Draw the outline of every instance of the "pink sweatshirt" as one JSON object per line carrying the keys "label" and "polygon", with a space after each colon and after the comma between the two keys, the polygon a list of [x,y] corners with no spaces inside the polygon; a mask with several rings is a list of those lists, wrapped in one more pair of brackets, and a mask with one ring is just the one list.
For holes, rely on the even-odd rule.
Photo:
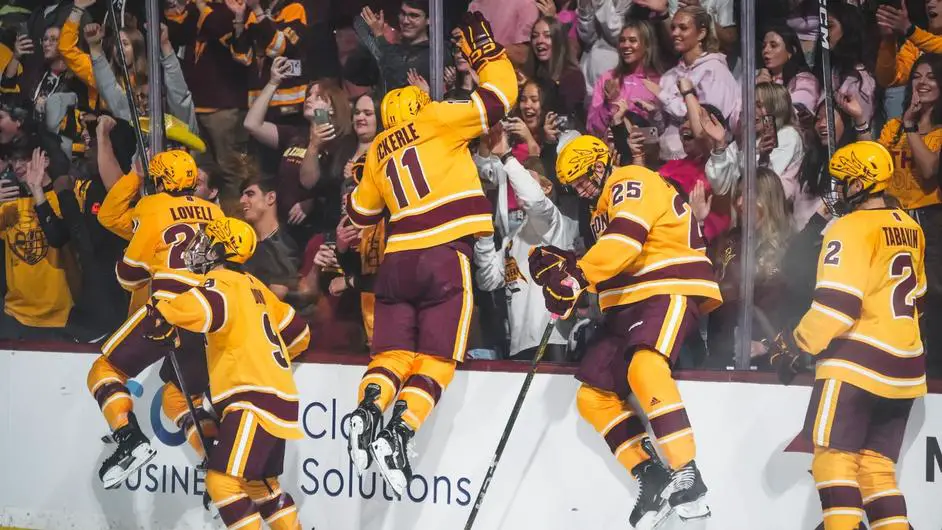
{"label": "pink sweatshirt", "polygon": [[[611,121],[614,110],[613,106],[605,101],[604,90],[604,84],[615,76],[615,70],[608,70],[597,81],[594,88],[591,103],[589,107],[587,119],[587,129],[589,133],[601,138],[604,138]],[[630,103],[629,111],[648,117],[648,112],[640,107],[633,105],[635,101],[647,101],[653,104],[657,102],[657,97],[644,86],[643,80],[648,79],[657,83],[661,77],[656,74],[636,72],[625,76],[622,80],[619,97]]]}
{"label": "pink sweatshirt", "polygon": [[742,108],[741,95],[742,88],[728,68],[725,55],[720,53],[707,53],[695,60],[689,67],[682,61],[663,75],[660,80],[661,91],[658,97],[667,116],[669,124],[660,139],[662,161],[672,160],[686,157],[679,135],[679,125],[686,120],[687,108],[683,97],[680,93],[677,85],[679,78],[687,78],[692,82],[698,98],[701,104],[710,104],[718,108],[729,123],[732,130],[737,129]]}

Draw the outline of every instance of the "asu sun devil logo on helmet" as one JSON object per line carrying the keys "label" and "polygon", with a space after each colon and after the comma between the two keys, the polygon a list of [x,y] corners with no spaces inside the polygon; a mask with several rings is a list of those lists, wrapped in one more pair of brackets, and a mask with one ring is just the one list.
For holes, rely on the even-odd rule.
{"label": "asu sun devil logo on helmet", "polygon": [[196,162],[186,151],[174,150],[159,153],[151,159],[148,172],[157,184],[162,184],[165,191],[171,192],[190,191],[196,188],[198,180]]}

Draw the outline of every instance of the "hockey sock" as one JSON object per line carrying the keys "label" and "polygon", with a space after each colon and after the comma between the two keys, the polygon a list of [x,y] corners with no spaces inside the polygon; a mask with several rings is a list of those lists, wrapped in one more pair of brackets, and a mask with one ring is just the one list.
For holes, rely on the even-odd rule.
{"label": "hockey sock", "polygon": [[357,402],[362,402],[366,386],[370,383],[375,383],[380,386],[381,392],[375,403],[381,411],[385,411],[393,401],[402,385],[403,381],[412,371],[415,354],[402,350],[391,350],[374,355],[359,385]]}
{"label": "hockey sock", "polygon": [[113,366],[109,362],[105,356],[99,356],[94,362],[87,376],[87,384],[90,392],[97,401],[102,412],[113,432],[128,424],[128,415],[133,409],[133,402],[126,386],[127,377]]}
{"label": "hockey sock", "polygon": [[271,529],[276,530],[300,530],[301,527],[296,506],[292,497],[281,489],[278,478],[270,478],[265,481],[245,481],[245,489],[256,505],[260,514]]}
{"label": "hockey sock", "polygon": [[262,526],[262,518],[255,504],[245,491],[243,479],[224,474],[210,469],[206,475],[205,482],[206,490],[213,501],[223,522],[231,529],[236,528],[243,530],[260,530]]}
{"label": "hockey sock", "polygon": [[696,455],[696,448],[692,429],[676,383],[673,379],[667,358],[658,352],[647,349],[640,349],[635,352],[629,365],[627,377],[632,392],[637,398],[640,406],[646,415],[662,453],[668,464],[674,470],[679,469],[694,459]]}
{"label": "hockey sock", "polygon": [[581,416],[593,426],[603,437],[618,461],[630,471],[636,466],[650,458],[643,449],[641,443],[646,438],[646,431],[639,417],[615,394],[584,384],[577,391],[576,400],[577,408]]}
{"label": "hockey sock", "polygon": [[[162,408],[165,415],[173,421],[173,423],[185,431],[188,442],[193,448],[200,460],[206,457],[203,446],[183,395],[179,388],[173,383],[168,382],[163,386],[162,403]],[[201,422],[201,427],[210,444],[218,435],[218,428],[216,423],[202,407],[203,400],[202,396],[193,396],[193,403]]]}
{"label": "hockey sock", "polygon": [[824,530],[857,530],[864,514],[858,480],[858,454],[822,447],[816,447],[812,468],[812,472],[821,502],[824,518]]}
{"label": "hockey sock", "polygon": [[406,380],[399,397],[407,403],[408,407],[403,416],[404,421],[416,432],[420,428],[440,399],[443,392],[453,379],[457,362],[452,359],[423,354],[417,354],[414,368],[414,373]]}
{"label": "hockey sock", "polygon": [[859,466],[857,475],[864,508],[868,518],[871,528],[877,528],[881,530],[910,530],[910,525],[907,516],[906,504],[902,493],[898,488],[896,480],[896,470],[893,461],[875,452],[863,450],[858,460]]}

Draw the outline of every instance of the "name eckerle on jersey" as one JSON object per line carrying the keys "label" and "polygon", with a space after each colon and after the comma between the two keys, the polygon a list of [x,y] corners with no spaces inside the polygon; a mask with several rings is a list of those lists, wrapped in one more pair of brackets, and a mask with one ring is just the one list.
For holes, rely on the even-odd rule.
{"label": "name eckerle on jersey", "polygon": [[391,153],[404,146],[415,142],[419,137],[414,127],[414,123],[409,123],[401,128],[394,130],[377,142],[377,156],[378,160],[383,160]]}

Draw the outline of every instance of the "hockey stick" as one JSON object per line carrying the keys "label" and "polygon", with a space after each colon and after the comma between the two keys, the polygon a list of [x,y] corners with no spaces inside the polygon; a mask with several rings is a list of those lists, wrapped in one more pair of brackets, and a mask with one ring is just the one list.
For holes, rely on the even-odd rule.
{"label": "hockey stick", "polygon": [[[836,148],[835,129],[835,113],[833,95],[833,81],[831,69],[831,63],[828,22],[828,0],[819,0],[819,22],[822,56],[822,75],[828,137],[828,161],[833,157]],[[829,177],[830,183],[829,189],[824,195],[823,199],[829,211],[836,217],[840,215],[837,205],[840,200],[837,189],[838,181]]]}
{"label": "hockey stick", "polygon": [[171,345],[169,356],[180,390],[184,397],[199,438],[204,451],[204,459],[208,460],[210,445],[206,436],[202,429],[201,422],[196,413],[196,408],[190,394],[185,385],[182,371],[178,362],[176,345]]}
{"label": "hockey stick", "polygon": [[497,465],[501,457],[534,376],[547,347],[558,317],[552,314],[550,320],[545,329],[537,351],[534,357],[529,371],[519,393],[492,460],[465,526],[465,530],[471,529],[481,506]]}
{"label": "hockey stick", "polygon": [[[134,96],[128,68],[122,47],[120,45],[120,30],[123,23],[119,24],[115,7],[116,2],[120,4],[120,10],[123,18],[125,4],[123,0],[107,0],[108,12],[105,18],[106,22],[110,19],[112,23],[112,30],[118,45],[115,53],[125,85],[125,92],[132,120],[138,152],[145,172],[149,165],[149,160],[146,149],[146,144],[140,122],[140,116],[134,100]],[[144,178],[144,195],[149,195],[155,193],[154,184],[150,178]]]}

